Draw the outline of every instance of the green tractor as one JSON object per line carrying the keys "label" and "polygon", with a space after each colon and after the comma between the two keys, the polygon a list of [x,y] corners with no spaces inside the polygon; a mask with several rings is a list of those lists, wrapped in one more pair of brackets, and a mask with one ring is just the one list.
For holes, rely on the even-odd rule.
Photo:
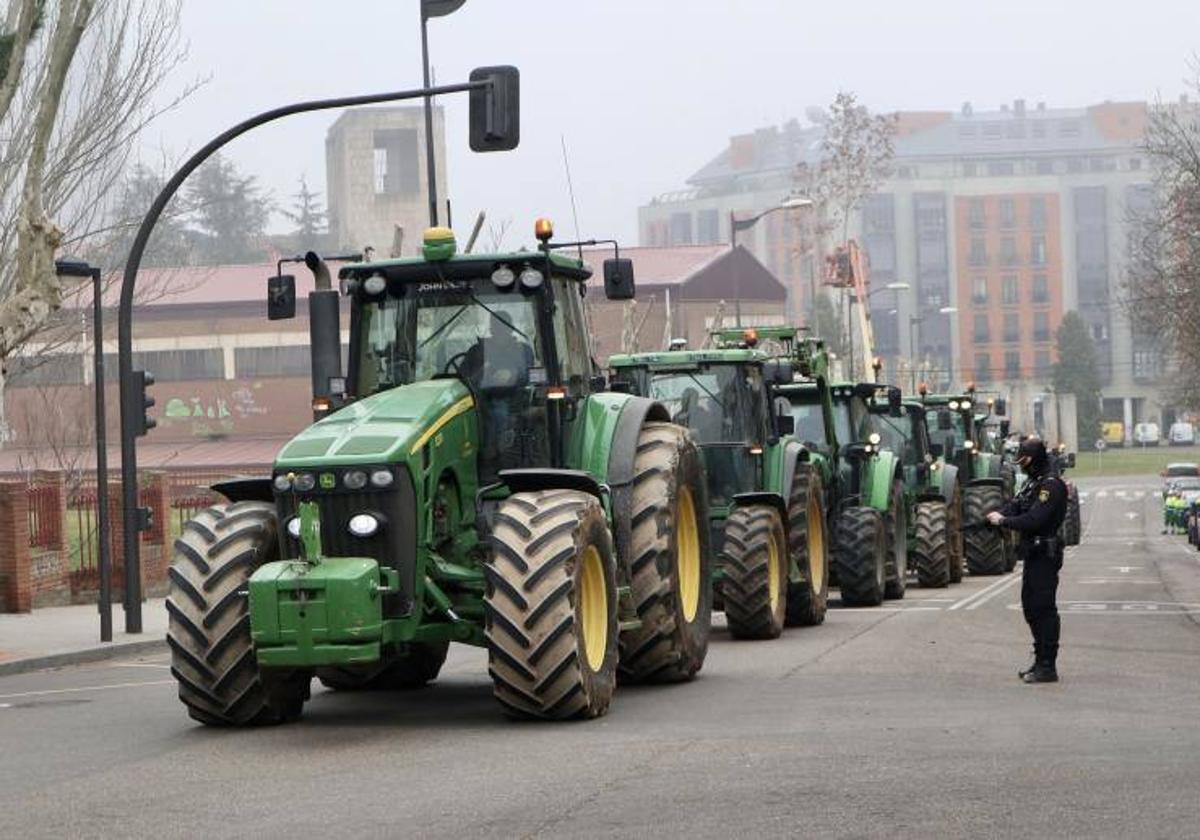
{"label": "green tractor", "polygon": [[797,338],[793,328],[779,328],[773,332],[791,333],[790,337],[762,329],[758,332],[784,341],[801,379],[779,387],[778,394],[790,403],[796,436],[810,453],[809,462],[820,476],[825,492],[829,530],[833,536],[832,578],[839,584],[843,605],[868,606],[880,604],[886,598],[902,598],[906,588],[908,512],[905,502],[903,469],[896,455],[881,447],[882,437],[871,429],[868,401],[876,395],[878,386],[871,384],[831,384],[828,380],[828,359],[822,340]]}
{"label": "green tractor", "polygon": [[977,396],[970,385],[965,393],[954,395],[929,395],[923,384],[918,387],[919,399],[932,423],[928,423],[932,454],[957,467],[962,496],[964,531],[964,552],[967,569],[975,575],[995,575],[1010,571],[1016,563],[1016,542],[999,529],[979,527],[989,512],[999,509],[1014,493],[1014,473],[1002,454],[989,450],[980,433],[980,424],[976,422]]}
{"label": "green tractor", "polygon": [[[277,723],[298,717],[314,676],[335,689],[420,687],[436,677],[452,641],[486,648],[495,699],[514,716],[555,719],[596,717],[607,711],[616,682],[667,682],[691,679],[705,662],[711,614],[707,491],[700,451],[660,402],[610,391],[592,359],[583,299],[591,269],[552,251],[550,224],[538,221],[539,250],[497,254],[457,254],[450,230],[430,228],[422,257],[346,265],[339,273],[342,288],[316,291],[309,297],[316,421],[282,448],[270,476],[217,485],[228,501],[203,511],[185,525],[170,565],[169,640],[180,697],[193,718],[215,726]],[[630,299],[634,293],[631,261],[605,260],[605,291],[611,299]],[[294,278],[276,276],[268,285],[270,318],[295,315]],[[351,308],[348,374],[340,375],[339,299]],[[324,263],[311,254],[319,282]]]}
{"label": "green tractor", "polygon": [[709,503],[710,544],[720,547],[720,566],[714,569],[714,594],[734,637],[752,639],[775,638],[787,626],[820,624],[825,618],[828,584],[822,475],[810,460],[811,455],[792,435],[791,411],[775,412],[774,388],[792,380],[792,363],[757,350],[741,329],[715,332],[716,348],[616,355],[608,361],[614,372],[614,386],[653,400],[669,408],[675,423],[688,427],[699,444],[706,469]]}
{"label": "green tractor", "polygon": [[882,438],[881,447],[899,454],[903,469],[906,502],[909,510],[908,546],[910,566],[915,567],[918,583],[923,587],[942,587],[962,581],[963,562],[962,501],[957,467],[932,454],[925,406],[915,399],[899,402],[889,393],[889,402],[875,401],[870,404],[874,427]]}

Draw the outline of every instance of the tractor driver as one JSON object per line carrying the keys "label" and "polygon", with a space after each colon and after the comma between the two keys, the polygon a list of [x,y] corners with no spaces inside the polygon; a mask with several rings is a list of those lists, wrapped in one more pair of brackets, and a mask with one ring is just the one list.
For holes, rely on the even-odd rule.
{"label": "tractor driver", "polygon": [[491,336],[481,336],[471,350],[470,379],[477,389],[485,425],[483,432],[485,457],[496,459],[497,467],[501,469],[520,464],[521,454],[518,450],[519,430],[517,426],[528,403],[521,391],[529,382],[529,370],[535,363],[534,350],[526,340],[517,334],[511,325],[493,316]]}

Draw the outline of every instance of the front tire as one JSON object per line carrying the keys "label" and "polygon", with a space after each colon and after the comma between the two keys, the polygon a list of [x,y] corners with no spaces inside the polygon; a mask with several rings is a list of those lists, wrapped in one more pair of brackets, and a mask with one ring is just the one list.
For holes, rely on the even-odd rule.
{"label": "front tire", "polygon": [[176,544],[169,572],[170,589],[166,603],[169,619],[167,641],[171,651],[171,672],[178,682],[179,696],[192,718],[207,725],[237,726],[278,724],[298,718],[310,693],[311,674],[301,671],[263,671],[258,666],[252,640],[246,591],[250,577],[259,566],[278,558],[277,518],[273,505],[257,501],[215,505],[202,511],[186,523]]}
{"label": "front tire", "polygon": [[711,624],[712,596],[707,495],[701,456],[692,437],[685,429],[669,423],[647,422],[639,433],[634,469],[632,503],[629,515],[631,596],[641,626],[624,631],[620,636],[619,674],[627,682],[676,682],[690,679],[701,669],[706,655]]}
{"label": "front tire", "polygon": [[513,716],[550,719],[595,718],[607,712],[615,686],[617,627],[615,556],[606,517],[598,499],[580,491],[557,489],[513,494],[498,505],[492,537],[493,556],[484,568],[487,581],[484,601],[489,670],[496,698]]}
{"label": "front tire", "polygon": [[[1006,566],[1006,541],[1002,532],[996,528],[974,527],[965,533],[965,550],[967,567],[973,575],[998,575],[1004,573]],[[964,514],[968,523],[978,523],[983,521],[988,513],[1000,510],[1004,502],[1002,487],[988,485],[966,487],[964,498]]]}
{"label": "front tire", "polygon": [[803,576],[803,580],[788,583],[785,626],[814,626],[822,623],[826,618],[829,583],[829,544],[826,538],[826,515],[823,489],[819,472],[808,464],[797,464],[788,505],[788,539],[791,558]]}
{"label": "front tire", "polygon": [[835,562],[843,606],[877,606],[883,602],[886,582],[885,567],[885,554],[886,542],[883,520],[878,511],[865,507],[851,507],[841,512],[836,523]]}
{"label": "front tire", "polygon": [[898,479],[892,482],[888,509],[885,520],[887,568],[886,574],[885,599],[903,599],[906,591],[908,562],[908,523],[903,483]]}
{"label": "front tire", "polygon": [[785,589],[788,567],[787,542],[781,516],[777,510],[765,505],[754,505],[735,509],[725,523],[722,556],[725,573],[722,589],[726,619],[732,636],[741,639],[771,639],[779,636],[784,626],[785,608]]}
{"label": "front tire", "polygon": [[915,519],[915,534],[914,557],[919,585],[924,588],[943,588],[949,585],[951,578],[951,570],[947,522],[947,507],[944,502],[930,501],[917,504]]}

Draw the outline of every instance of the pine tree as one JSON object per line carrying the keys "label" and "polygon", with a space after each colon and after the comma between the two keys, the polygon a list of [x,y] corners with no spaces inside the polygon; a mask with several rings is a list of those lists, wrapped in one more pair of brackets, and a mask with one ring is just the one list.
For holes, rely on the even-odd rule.
{"label": "pine tree", "polygon": [[1063,318],[1057,333],[1057,343],[1058,361],[1054,368],[1053,382],[1056,392],[1075,394],[1078,441],[1082,444],[1098,437],[1100,431],[1101,413],[1100,407],[1101,383],[1097,360],[1097,353],[1087,325],[1083,318],[1076,312],[1068,312]]}
{"label": "pine tree", "polygon": [[283,211],[284,215],[296,226],[292,234],[298,251],[316,250],[320,251],[324,246],[328,230],[327,215],[319,200],[321,194],[310,190],[307,184],[305,175],[301,175],[299,182],[299,191],[292,196],[293,200],[290,210]]}
{"label": "pine tree", "polygon": [[[121,181],[118,197],[110,213],[110,234],[101,247],[97,260],[106,267],[117,268],[124,265],[141,221],[164,185],[165,179],[147,165],[138,162]],[[192,248],[184,217],[187,206],[184,196],[177,195],[169,204],[155,226],[141,264],[148,267],[172,267],[188,265],[191,260]]]}
{"label": "pine tree", "polygon": [[241,175],[233,162],[218,153],[197,170],[190,179],[186,194],[191,209],[192,225],[197,235],[200,262],[211,265],[256,262],[265,258],[265,250],[262,244],[273,203],[263,192],[254,177]]}

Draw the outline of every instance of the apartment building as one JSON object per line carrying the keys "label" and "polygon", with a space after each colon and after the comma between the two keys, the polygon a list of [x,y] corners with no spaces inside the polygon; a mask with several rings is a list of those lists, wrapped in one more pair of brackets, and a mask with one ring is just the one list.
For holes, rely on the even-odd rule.
{"label": "apartment building", "polygon": [[[1015,381],[1047,385],[1055,357],[1055,334],[1065,311],[1077,311],[1088,324],[1101,360],[1105,416],[1125,421],[1127,429],[1142,418],[1162,422],[1174,414],[1156,388],[1163,360],[1152,340],[1135,336],[1119,305],[1127,256],[1129,214],[1149,197],[1151,174],[1139,146],[1149,117],[1146,102],[1108,102],[1080,108],[1052,108],[1019,100],[992,110],[976,110],[969,102],[956,111],[900,112],[893,175],[864,202],[850,228],[869,254],[873,292],[869,301],[877,347],[891,369],[913,365],[936,384],[975,382],[1001,388]],[[664,245],[727,237],[729,212],[760,212],[792,191],[796,166],[819,161],[821,129],[795,122],[732,138],[728,147],[687,181],[689,190],[658,197],[638,210],[642,242]],[[779,212],[766,218],[744,242],[788,285],[791,312],[803,312],[815,288],[815,259],[799,257],[794,224]],[[884,290],[887,284],[906,285],[906,290]]]}

